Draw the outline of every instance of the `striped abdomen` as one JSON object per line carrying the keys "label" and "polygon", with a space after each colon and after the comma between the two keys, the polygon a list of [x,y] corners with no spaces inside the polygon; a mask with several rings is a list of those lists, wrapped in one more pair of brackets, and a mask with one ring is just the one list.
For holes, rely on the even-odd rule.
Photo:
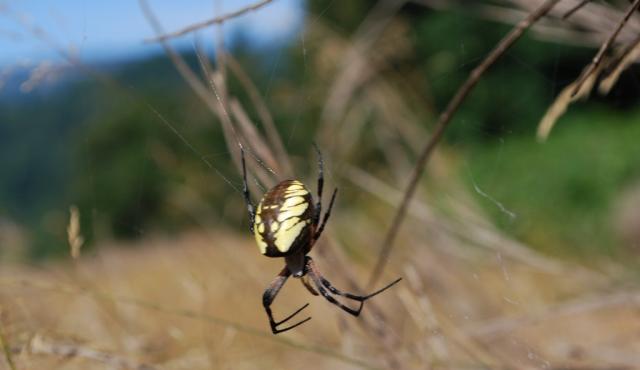
{"label": "striped abdomen", "polygon": [[290,255],[302,250],[305,254],[310,247],[313,230],[312,220],[314,209],[311,195],[305,186],[297,180],[286,180],[281,182],[264,195],[257,208],[254,223],[254,234],[261,253],[270,257],[280,257]]}

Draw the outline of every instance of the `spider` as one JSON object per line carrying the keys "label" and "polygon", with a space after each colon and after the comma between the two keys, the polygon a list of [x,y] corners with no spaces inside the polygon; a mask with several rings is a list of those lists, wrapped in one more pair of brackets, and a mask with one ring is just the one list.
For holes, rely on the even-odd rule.
{"label": "spider", "polygon": [[[395,285],[401,277],[381,289],[367,295],[357,295],[343,292],[335,288],[320,272],[311,257],[307,255],[321,235],[331,212],[337,193],[337,187],[333,192],[328,208],[320,224],[322,203],[323,177],[323,162],[321,152],[316,146],[318,161],[318,199],[314,206],[312,195],[299,180],[284,180],[266,192],[256,209],[252,202],[248,187],[244,151],[241,147],[243,178],[243,193],[249,215],[249,229],[254,235],[260,251],[264,255],[270,257],[284,257],[286,265],[263,293],[263,305],[269,319],[269,323],[273,334],[281,333],[292,329],[310,320],[311,316],[284,328],[277,328],[294,317],[307,307],[308,303],[280,321],[275,321],[270,306],[289,277],[300,278],[303,284],[312,295],[320,294],[331,303],[357,318],[363,308],[365,301]],[[332,294],[356,301],[360,303],[357,309],[351,308],[336,300]]]}

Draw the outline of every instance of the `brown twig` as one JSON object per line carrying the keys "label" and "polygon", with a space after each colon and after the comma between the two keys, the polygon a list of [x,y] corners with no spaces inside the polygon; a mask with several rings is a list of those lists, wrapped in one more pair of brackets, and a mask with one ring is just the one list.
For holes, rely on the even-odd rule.
{"label": "brown twig", "polygon": [[168,39],[178,37],[205,27],[223,23],[230,19],[238,17],[252,11],[254,11],[272,2],[274,0],[264,0],[245,7],[238,10],[209,20],[194,24],[184,28],[181,30],[161,35],[151,39],[145,40],[145,42],[156,42],[168,40]]}
{"label": "brown twig", "polygon": [[583,7],[588,3],[592,1],[593,0],[582,0],[582,1],[565,13],[562,17],[563,21],[567,19],[573,14]]}
{"label": "brown twig", "polygon": [[615,85],[623,71],[636,61],[640,56],[640,34],[634,41],[627,45],[627,46],[620,54],[617,60],[610,65],[613,65],[606,68],[610,71],[608,75],[601,80],[599,87],[599,92],[604,95],[608,94],[614,85]]}
{"label": "brown twig", "polygon": [[377,261],[369,280],[370,287],[377,282],[385,266],[401,224],[404,219],[410,201],[414,194],[419,181],[430,156],[441,139],[453,116],[467,96],[478,82],[482,76],[507,50],[514,43],[518,40],[529,27],[549,12],[560,0],[548,0],[521,21],[502,39],[483,61],[480,65],[475,68],[450,101],[444,112],[440,115],[431,138],[423,149],[418,159],[401,203],[396,212],[388,232],[383,241]]}
{"label": "brown twig", "polygon": [[633,2],[627,10],[622,20],[619,21],[617,26],[614,31],[601,46],[588,68],[584,70],[583,74],[579,78],[573,91],[572,96],[577,94],[584,82],[589,76],[600,64],[604,55],[611,46],[620,32],[631,16],[636,11],[640,5],[640,0],[634,0]]}

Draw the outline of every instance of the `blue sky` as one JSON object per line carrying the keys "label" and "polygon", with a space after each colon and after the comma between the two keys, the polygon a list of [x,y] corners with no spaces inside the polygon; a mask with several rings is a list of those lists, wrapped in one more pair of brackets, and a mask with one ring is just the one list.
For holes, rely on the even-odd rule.
{"label": "blue sky", "polygon": [[[16,65],[36,63],[44,60],[61,61],[51,46],[39,39],[32,29],[40,28],[58,45],[75,52],[84,62],[141,56],[160,50],[158,45],[144,43],[144,40],[155,35],[144,16],[137,0],[116,0],[106,1],[84,0],[0,0],[0,65]],[[302,25],[304,14],[304,0],[275,0],[271,3],[224,25],[224,31],[227,36],[240,29],[257,45],[285,42],[293,37]],[[187,0],[183,1],[161,0],[148,0],[167,32],[178,30],[188,25],[239,9],[259,0]],[[173,42],[179,46],[192,45],[193,35],[187,35]],[[214,37],[213,28],[209,27],[198,33],[203,40]]]}

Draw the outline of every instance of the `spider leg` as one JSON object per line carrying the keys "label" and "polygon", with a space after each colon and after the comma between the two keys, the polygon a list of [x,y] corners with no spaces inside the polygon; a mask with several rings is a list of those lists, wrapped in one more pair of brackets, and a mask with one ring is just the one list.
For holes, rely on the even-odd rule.
{"label": "spider leg", "polygon": [[241,146],[241,156],[243,175],[243,192],[244,198],[247,208],[249,215],[249,228],[252,234],[254,231],[255,208],[251,200],[248,185],[247,179],[245,158],[244,154],[244,150]]}
{"label": "spider leg", "polygon": [[[367,295],[357,295],[342,292],[334,287],[329,281],[324,278],[311,258],[307,256],[307,272],[316,285],[320,293],[331,303],[338,306],[345,311],[357,317],[360,313],[366,300],[388,289],[399,282],[402,278],[399,278],[381,289]],[[346,306],[338,301],[325,290],[326,287],[332,294],[334,294],[345,297],[360,302],[359,308],[355,309]]]}
{"label": "spider leg", "polygon": [[313,225],[317,226],[320,220],[322,205],[322,196],[324,180],[323,171],[323,162],[322,153],[314,141],[313,145],[316,151],[318,159],[318,180],[317,184],[318,198],[316,203],[315,212],[313,218]]}
{"label": "spider leg", "polygon": [[285,318],[280,321],[276,321],[274,320],[272,311],[270,307],[279,292],[291,274],[291,273],[286,266],[266,289],[263,295],[263,306],[268,316],[271,329],[273,334],[276,334],[284,332],[294,328],[310,320],[311,316],[295,324],[289,326],[282,329],[278,329],[278,326],[286,322],[295,316],[308,306],[308,303],[303,306]]}
{"label": "spider leg", "polygon": [[319,295],[319,294],[311,284],[308,279],[308,276],[305,275],[300,279],[302,283],[305,287],[311,294],[315,296]]}
{"label": "spider leg", "polygon": [[325,227],[326,223],[330,216],[337,193],[338,189],[336,188],[335,188],[330,201],[329,206],[326,212],[322,221],[322,223],[315,233],[314,236],[314,242],[318,240]]}
{"label": "spider leg", "polygon": [[334,294],[338,295],[343,296],[350,299],[362,302],[379,294],[390,288],[402,280],[402,278],[398,278],[386,286],[374,292],[367,295],[362,296],[360,295],[356,295],[349,293],[342,292],[333,286],[329,281],[322,277],[320,279],[322,284]]}

